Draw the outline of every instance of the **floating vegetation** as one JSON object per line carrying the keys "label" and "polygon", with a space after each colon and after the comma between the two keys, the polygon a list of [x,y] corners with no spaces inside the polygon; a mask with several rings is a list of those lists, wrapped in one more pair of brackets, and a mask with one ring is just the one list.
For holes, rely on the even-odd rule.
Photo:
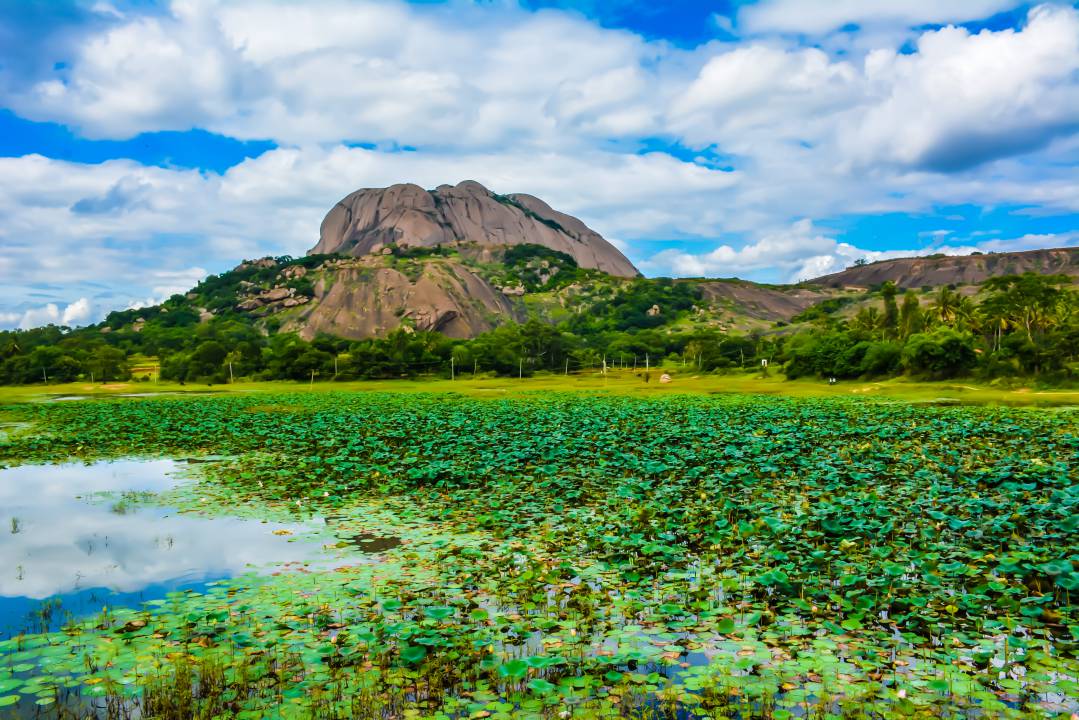
{"label": "floating vegetation", "polygon": [[1079,437],[1074,413],[718,396],[653,400],[559,396],[516,400],[407,395],[326,393],[22,405],[3,408],[40,431],[0,443],[9,463],[146,454],[223,458],[203,466],[203,482],[175,490],[169,501],[190,512],[260,518],[273,525],[325,517],[327,563],[287,564],[270,576],[245,575],[91,617],[75,618],[57,632],[29,632],[0,642],[0,703],[23,715],[51,712],[106,717],[555,718],[584,717],[729,718],[1068,717],[1079,709],[1078,620],[1072,594],[1079,588]]}

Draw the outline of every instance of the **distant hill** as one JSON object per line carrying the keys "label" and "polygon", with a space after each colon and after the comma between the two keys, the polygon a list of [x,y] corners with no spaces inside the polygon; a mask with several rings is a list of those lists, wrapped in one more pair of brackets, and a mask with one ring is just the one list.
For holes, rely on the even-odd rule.
{"label": "distant hill", "polygon": [[992,277],[1029,272],[1040,274],[1063,274],[1079,278],[1079,248],[1061,248],[1019,252],[948,256],[941,255],[885,260],[854,267],[807,281],[812,284],[835,288],[848,287],[873,287],[890,280],[901,288],[914,289],[947,285],[971,285],[980,283]]}

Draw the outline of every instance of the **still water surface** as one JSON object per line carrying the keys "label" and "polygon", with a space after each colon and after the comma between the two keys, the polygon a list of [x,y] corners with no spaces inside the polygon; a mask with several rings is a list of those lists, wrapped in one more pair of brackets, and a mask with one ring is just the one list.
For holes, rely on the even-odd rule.
{"label": "still water surface", "polygon": [[108,463],[17,466],[0,470],[0,638],[22,630],[56,629],[66,618],[100,611],[103,606],[135,605],[182,588],[201,589],[208,582],[251,571],[310,559],[318,553],[319,544],[273,534],[276,529],[301,533],[307,526],[264,523],[256,520],[176,514],[172,509],[148,504],[146,493],[157,493],[184,482],[190,467],[172,460],[127,460]]}

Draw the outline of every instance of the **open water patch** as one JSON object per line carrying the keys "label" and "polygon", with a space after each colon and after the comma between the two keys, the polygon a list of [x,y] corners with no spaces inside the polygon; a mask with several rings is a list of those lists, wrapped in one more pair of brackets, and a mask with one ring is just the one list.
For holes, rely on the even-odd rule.
{"label": "open water patch", "polygon": [[269,523],[248,519],[186,515],[153,503],[154,496],[183,482],[191,467],[172,460],[126,460],[88,464],[28,465],[0,469],[0,635],[55,629],[73,617],[86,616],[107,607],[136,606],[179,589],[203,589],[207,583],[247,572],[314,559],[320,551],[318,544],[288,538],[309,529],[306,525]]}

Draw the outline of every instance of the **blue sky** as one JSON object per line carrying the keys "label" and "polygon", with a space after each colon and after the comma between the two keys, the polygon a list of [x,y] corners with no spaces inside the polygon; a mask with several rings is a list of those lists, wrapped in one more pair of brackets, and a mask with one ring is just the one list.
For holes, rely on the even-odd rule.
{"label": "blue sky", "polygon": [[1005,0],[876,0],[726,0],[659,3],[640,0],[491,0],[432,2],[345,0],[255,2],[67,0],[0,5],[0,327],[91,323],[111,310],[156,302],[250,256],[306,252],[327,209],[351,190],[408,181],[430,187],[475,178],[497,192],[530,192],[579,217],[617,244],[647,275],[718,276],[784,282],[831,272],[860,259],[940,252],[1001,251],[1079,245],[1079,10],[1074,2],[1018,3]]}

